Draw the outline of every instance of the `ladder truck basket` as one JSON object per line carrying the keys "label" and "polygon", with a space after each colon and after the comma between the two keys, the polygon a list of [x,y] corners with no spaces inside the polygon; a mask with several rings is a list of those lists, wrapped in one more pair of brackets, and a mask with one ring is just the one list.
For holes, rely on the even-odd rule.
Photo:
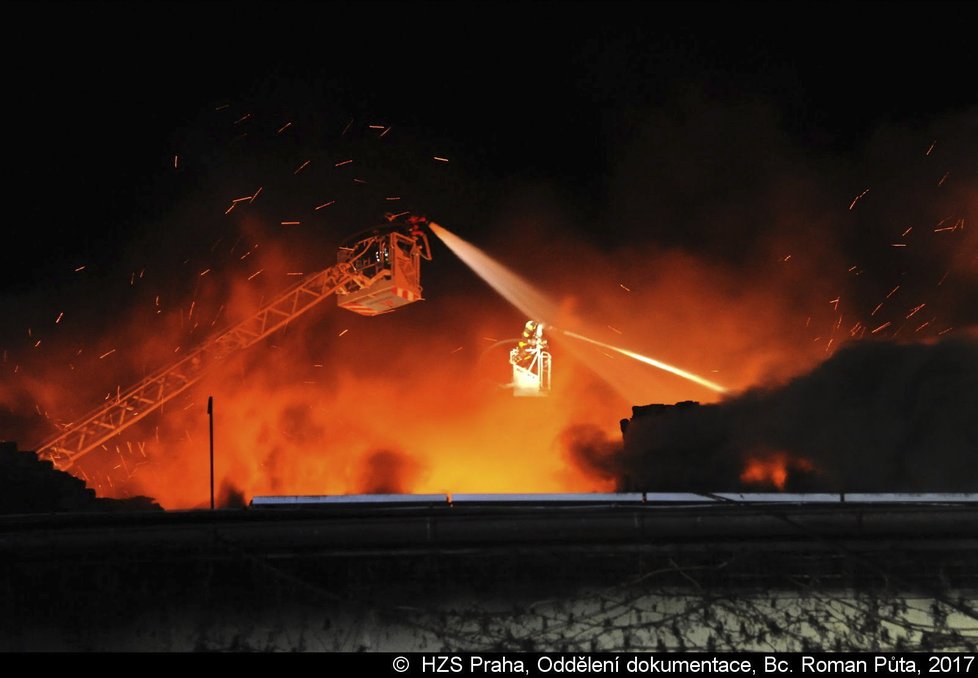
{"label": "ladder truck basket", "polygon": [[340,247],[338,254],[338,264],[344,264],[353,260],[353,279],[337,291],[338,306],[362,315],[371,316],[388,312],[422,299],[422,292],[420,284],[420,260],[422,253],[416,239],[399,232],[393,232],[369,239],[366,251],[362,250],[365,240],[350,247]]}
{"label": "ladder truck basket", "polygon": [[537,321],[531,320],[526,323],[523,334],[516,347],[510,351],[510,360],[513,375],[511,384],[514,397],[536,397],[548,395],[551,390],[551,354],[546,350],[548,343],[543,334],[544,325]]}

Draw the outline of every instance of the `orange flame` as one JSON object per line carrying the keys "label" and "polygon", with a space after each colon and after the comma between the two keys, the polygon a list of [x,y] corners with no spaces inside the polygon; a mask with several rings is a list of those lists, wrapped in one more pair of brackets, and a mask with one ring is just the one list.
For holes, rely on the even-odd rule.
{"label": "orange flame", "polygon": [[744,469],[740,475],[740,481],[749,484],[770,484],[783,492],[791,471],[802,472],[811,472],[815,468],[809,460],[802,458],[792,458],[784,452],[773,452],[763,456],[752,456],[747,459]]}

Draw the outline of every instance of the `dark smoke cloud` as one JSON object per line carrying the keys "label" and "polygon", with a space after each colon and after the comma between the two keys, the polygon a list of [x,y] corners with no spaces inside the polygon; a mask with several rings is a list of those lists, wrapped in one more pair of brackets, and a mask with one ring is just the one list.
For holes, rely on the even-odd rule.
{"label": "dark smoke cloud", "polygon": [[223,481],[219,490],[216,503],[219,508],[242,508],[246,507],[248,502],[243,491],[232,482],[226,480]]}
{"label": "dark smoke cloud", "polygon": [[606,480],[617,480],[624,472],[621,462],[622,444],[618,441],[609,439],[602,428],[589,424],[581,424],[568,427],[561,433],[560,442],[575,465],[584,470],[590,475]]}
{"label": "dark smoke cloud", "polygon": [[626,424],[623,445],[617,446],[594,431],[583,428],[566,431],[565,444],[575,462],[600,476],[616,475],[620,489],[656,491],[740,491],[772,488],[740,480],[748,459],[771,460],[781,456],[787,464],[786,491],[906,492],[925,491],[963,492],[978,489],[978,338],[964,336],[933,343],[857,342],[846,347],[811,372],[780,387],[751,390],[731,400],[713,405],[682,404],[646,408]]}
{"label": "dark smoke cloud", "polygon": [[396,494],[409,492],[420,469],[418,463],[410,457],[402,453],[390,450],[378,450],[371,453],[365,458],[360,474],[359,491],[365,494]]}

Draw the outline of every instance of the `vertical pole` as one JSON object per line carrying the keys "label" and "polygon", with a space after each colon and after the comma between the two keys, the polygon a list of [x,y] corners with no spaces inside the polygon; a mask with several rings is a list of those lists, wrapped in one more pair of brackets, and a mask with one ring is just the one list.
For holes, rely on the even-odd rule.
{"label": "vertical pole", "polygon": [[214,424],[213,401],[213,396],[208,397],[207,411],[209,418],[210,461],[210,506],[211,510],[215,510],[214,483]]}

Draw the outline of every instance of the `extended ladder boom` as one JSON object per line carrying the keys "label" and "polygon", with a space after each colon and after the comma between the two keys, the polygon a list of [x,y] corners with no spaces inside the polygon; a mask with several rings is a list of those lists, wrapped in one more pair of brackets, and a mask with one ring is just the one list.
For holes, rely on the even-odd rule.
{"label": "extended ladder boom", "polygon": [[407,243],[416,264],[421,246],[398,232],[363,239],[344,251],[338,264],[317,273],[293,286],[249,318],[207,341],[176,363],[147,377],[77,423],[69,424],[62,433],[39,447],[37,451],[39,457],[51,460],[57,468],[67,469],[83,456],[106,443],[109,439],[143,418],[196,383],[214,366],[235,352],[253,345],[282,327],[334,293],[349,294],[378,287],[387,287],[386,282],[393,276],[391,264],[378,266],[378,252],[388,251],[395,242]]}

